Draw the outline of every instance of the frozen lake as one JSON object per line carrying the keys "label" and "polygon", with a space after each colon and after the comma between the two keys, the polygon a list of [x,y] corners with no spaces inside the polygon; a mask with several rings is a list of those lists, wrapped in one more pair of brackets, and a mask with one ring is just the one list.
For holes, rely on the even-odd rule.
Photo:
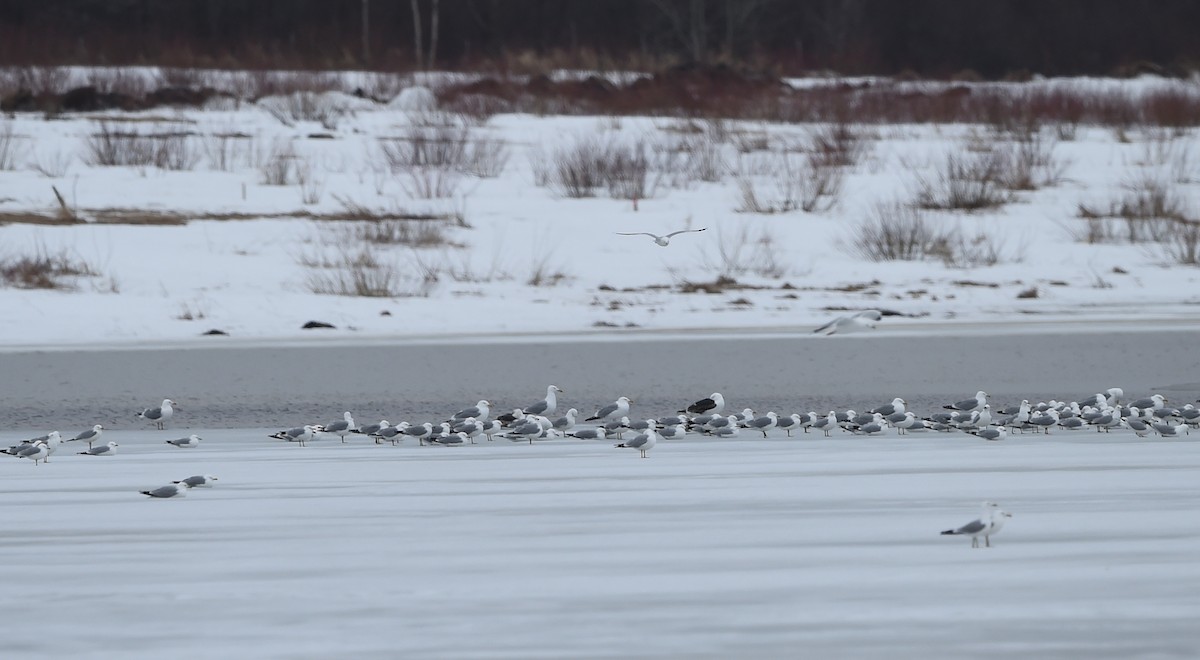
{"label": "frozen lake", "polygon": [[[3,555],[11,559],[0,589],[0,610],[22,617],[0,643],[3,658],[160,657],[199,647],[218,657],[322,658],[331,657],[1012,657],[1194,657],[1200,653],[1200,562],[1200,435],[1175,440],[1137,439],[1130,433],[1061,432],[988,443],[963,435],[753,437],[663,441],[646,461],[609,443],[559,440],[520,445],[505,441],[455,448],[319,441],[305,448],[268,439],[268,432],[298,423],[330,421],[349,408],[361,421],[438,419],[485,396],[504,408],[533,402],[552,381],[566,390],[559,404],[585,410],[627,393],[638,414],[661,414],[720,389],[731,406],[783,411],[873,406],[903,395],[919,413],[986,388],[1000,405],[1026,398],[1074,397],[1118,385],[1134,396],[1163,391],[1178,405],[1196,399],[1199,368],[1194,328],[1074,327],[996,334],[985,327],[946,336],[906,331],[828,338],[750,332],[738,337],[527,338],[516,340],[305,345],[0,352],[1,445],[56,428],[70,435],[99,421],[121,448],[112,458],[77,456],[69,444],[42,467],[17,459],[0,460]],[[986,498],[1015,514],[990,549],[972,550],[968,539],[937,534],[972,520]],[[137,492],[203,472],[220,477],[216,487],[173,500],[150,500]],[[169,430],[151,432],[130,413],[168,395],[181,404]],[[205,438],[197,449],[177,449],[163,442],[192,431]]]}
{"label": "frozen lake", "polygon": [[[8,628],[0,649],[5,658],[107,657],[160,658],[193,648],[215,657],[457,657],[553,658],[572,657],[1195,657],[1200,651],[1200,562],[1200,447],[1195,438],[1165,441],[1083,431],[986,443],[960,434],[874,437],[700,439],[661,443],[646,460],[606,443],[555,440],[529,445],[500,441],[456,448],[317,442],[305,448],[268,439],[266,429],[197,429],[205,440],[193,450],[163,444],[173,431],[112,431],[122,453],[106,459],[62,451],[43,467],[14,459],[0,461],[5,523],[0,543],[9,562],[0,593],[0,609],[24,622]],[[972,550],[968,539],[937,534],[972,519],[983,499],[996,500],[1015,515],[989,549]],[[215,489],[193,490],[185,499],[149,500],[136,492],[201,472],[220,477]]]}

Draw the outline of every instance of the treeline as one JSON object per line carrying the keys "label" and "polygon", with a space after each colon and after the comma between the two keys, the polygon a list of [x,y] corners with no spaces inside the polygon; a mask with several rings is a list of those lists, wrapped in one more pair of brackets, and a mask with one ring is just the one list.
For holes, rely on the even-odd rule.
{"label": "treeline", "polygon": [[1181,74],[1200,64],[1200,2],[1189,0],[767,0],[0,0],[0,65],[145,64],[231,68],[276,68],[405,70],[424,67],[532,70],[554,66],[653,69],[680,63],[724,63],[782,73],[831,70],[846,74],[893,74],[906,72],[935,77],[975,74],[991,79],[1037,72],[1045,75],[1116,74],[1147,70]]}

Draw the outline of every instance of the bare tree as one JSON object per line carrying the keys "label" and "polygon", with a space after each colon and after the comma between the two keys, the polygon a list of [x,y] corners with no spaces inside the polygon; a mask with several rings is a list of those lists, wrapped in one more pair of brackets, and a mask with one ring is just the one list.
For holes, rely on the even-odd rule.
{"label": "bare tree", "polygon": [[423,50],[423,27],[421,17],[420,0],[411,0],[411,9],[413,20],[415,58],[417,66],[423,68],[431,68],[435,65],[438,42],[440,10],[440,0],[431,0],[430,15],[430,26],[429,35],[430,39],[428,53]]}
{"label": "bare tree", "polygon": [[423,60],[423,53],[422,24],[420,12],[419,0],[411,0],[411,7],[413,22],[414,40],[415,62],[418,67],[422,66]]}

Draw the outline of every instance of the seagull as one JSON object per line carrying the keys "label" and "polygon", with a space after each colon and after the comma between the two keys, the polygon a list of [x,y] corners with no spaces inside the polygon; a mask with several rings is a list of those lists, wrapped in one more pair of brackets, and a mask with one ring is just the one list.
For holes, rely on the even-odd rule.
{"label": "seagull", "polygon": [[214,481],[218,480],[217,477],[210,475],[196,475],[180,480],[172,482],[178,484],[182,483],[192,488],[199,487],[206,487],[211,488]]}
{"label": "seagull", "polygon": [[621,396],[613,403],[600,408],[597,411],[593,416],[587,418],[585,421],[591,421],[620,418],[629,414],[629,406],[632,401],[625,396]]}
{"label": "seagull", "polygon": [[970,432],[975,435],[989,441],[1001,441],[1007,439],[1007,429],[1003,426],[994,426],[984,428]]}
{"label": "seagull", "polygon": [[767,412],[765,416],[746,421],[743,425],[745,428],[757,430],[762,432],[764,439],[768,436],[768,431],[774,428],[778,425],[779,419],[775,412]]}
{"label": "seagull", "polygon": [[718,392],[714,392],[708,398],[700,399],[683,410],[679,410],[680,413],[707,414],[720,414],[724,411],[725,401],[723,395]]}
{"label": "seagull", "polygon": [[369,436],[373,435],[382,429],[390,426],[390,422],[387,420],[381,420],[379,423],[366,425],[350,431],[357,434],[364,434]]}
{"label": "seagull", "polygon": [[136,413],[137,417],[144,420],[154,422],[157,429],[161,430],[165,428],[165,423],[173,414],[173,407],[176,403],[170,399],[164,399],[159,407],[147,408],[140,412]]}
{"label": "seagull", "polygon": [[990,547],[990,536],[999,532],[1003,525],[1006,518],[1012,517],[1012,514],[1000,509],[998,504],[990,502],[984,502],[981,517],[959,528],[942,531],[941,535],[971,535],[973,548],[979,548],[978,537],[984,536],[986,547]]}
{"label": "seagull", "polygon": [[50,452],[46,443],[38,442],[23,450],[15,454],[19,458],[24,458],[33,460],[36,465],[47,460]]}
{"label": "seagull", "polygon": [[151,490],[141,491],[139,492],[152,498],[162,498],[185,497],[190,487],[186,483],[180,482],[174,482],[174,483]]}
{"label": "seagull", "polygon": [[987,404],[987,393],[981,390],[977,392],[973,399],[967,399],[943,406],[945,409],[969,412],[980,410]]}
{"label": "seagull", "polygon": [[410,426],[408,422],[402,422],[396,426],[384,425],[376,431],[369,435],[374,439],[376,444],[380,444],[382,440],[389,440],[395,446],[398,442],[403,440],[401,436]]}
{"label": "seagull", "polygon": [[589,440],[600,439],[602,440],[607,438],[606,430],[601,427],[596,428],[582,429],[569,432],[566,435],[573,438]]}
{"label": "seagull", "polygon": [[675,231],[664,235],[658,235],[646,232],[616,232],[617,235],[630,236],[635,236],[642,235],[651,237],[656,244],[662,247],[668,246],[672,237],[686,233],[702,232],[708,228],[701,228],[699,229],[688,229]]}
{"label": "seagull", "polygon": [[564,416],[554,421],[552,427],[554,430],[564,434],[572,429],[575,425],[578,414],[578,410],[574,408],[570,408]]}
{"label": "seagull", "polygon": [[304,425],[303,427],[299,427],[277,432],[269,436],[278,439],[285,440],[291,442],[297,442],[302,446],[306,446],[306,442],[313,439],[316,429],[313,425]]}
{"label": "seagull", "polygon": [[411,426],[400,431],[400,434],[412,437],[418,440],[420,445],[424,445],[425,440],[433,435],[433,427],[431,423],[426,422],[418,426]]}
{"label": "seagull", "polygon": [[195,447],[200,443],[201,439],[197,434],[192,434],[186,437],[170,440],[164,442],[182,448],[191,448]]}
{"label": "seagull", "polygon": [[785,430],[787,434],[790,438],[794,429],[802,427],[803,423],[801,416],[796,413],[794,413],[786,417],[778,417],[776,427]]}
{"label": "seagull", "polygon": [[851,333],[875,328],[875,324],[882,319],[882,311],[870,309],[848,316],[839,317],[812,331],[814,334],[833,335],[839,332]]}
{"label": "seagull", "polygon": [[646,452],[653,448],[657,442],[658,434],[653,428],[649,428],[643,433],[636,436],[631,440],[614,445],[614,447],[621,448],[629,448],[638,449],[642,459],[647,457]]}
{"label": "seagull", "polygon": [[554,385],[550,385],[547,388],[546,398],[541,401],[535,403],[529,406],[522,411],[527,415],[553,415],[557,409],[556,393],[564,393],[561,389]]}
{"label": "seagull", "polygon": [[323,425],[319,429],[321,432],[339,436],[342,443],[346,442],[345,436],[353,431],[356,425],[350,412],[346,411],[343,415],[343,419]]}
{"label": "seagull", "polygon": [[79,452],[77,454],[98,456],[109,455],[114,455],[119,444],[110,440],[106,445],[90,448],[87,451]]}
{"label": "seagull", "polygon": [[475,406],[466,408],[455,413],[452,417],[452,422],[457,423],[472,417],[478,422],[483,423],[487,421],[490,413],[490,402],[486,400],[479,400]]}
{"label": "seagull", "polygon": [[684,425],[680,424],[674,426],[670,426],[659,430],[660,437],[667,439],[678,439],[686,437],[686,430]]}
{"label": "seagull", "polygon": [[540,424],[535,421],[527,421],[508,429],[508,438],[513,441],[519,441],[526,438],[531,445],[533,443],[533,439],[542,435],[545,429]]}
{"label": "seagull", "polygon": [[94,442],[98,441],[103,432],[103,426],[99,424],[95,424],[91,429],[80,433],[66,442],[77,441],[83,441],[88,443],[90,449]]}
{"label": "seagull", "polygon": [[478,436],[484,432],[484,423],[480,422],[471,416],[454,425],[451,430],[455,433],[463,433],[465,437],[469,440],[471,444],[475,444],[474,438]]}

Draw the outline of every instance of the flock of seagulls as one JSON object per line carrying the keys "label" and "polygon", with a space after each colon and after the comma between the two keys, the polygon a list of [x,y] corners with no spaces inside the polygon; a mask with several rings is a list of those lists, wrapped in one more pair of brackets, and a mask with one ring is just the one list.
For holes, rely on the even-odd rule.
{"label": "flock of seagulls", "polygon": [[[103,425],[98,424],[64,441],[59,431],[52,431],[45,435],[23,441],[0,451],[4,454],[33,461],[35,465],[46,463],[62,444],[69,442],[86,442],[89,448],[76,454],[90,456],[114,456],[120,444],[114,441],[98,444],[104,433]],[[196,487],[210,487],[217,478],[211,475],[195,475],[155,489],[139,492],[153,498],[168,498],[185,496],[188,489]],[[165,398],[160,406],[145,409],[134,414],[136,418],[154,423],[157,429],[165,429],[167,421],[172,417],[175,402]],[[200,444],[202,438],[194,433],[184,437],[164,441],[180,448],[194,448]]]}
{"label": "flock of seagulls", "polygon": [[319,438],[332,436],[344,443],[356,435],[365,435],[379,444],[415,440],[421,445],[459,446],[499,438],[531,444],[540,439],[569,438],[588,440],[617,440],[614,447],[637,450],[643,459],[662,441],[694,436],[732,438],[761,434],[763,439],[781,431],[789,438],[798,433],[821,433],[825,438],[837,433],[865,436],[927,432],[961,432],[989,441],[1002,441],[1012,433],[1047,433],[1093,429],[1100,433],[1126,427],[1140,437],[1155,433],[1163,437],[1178,437],[1200,427],[1200,409],[1191,403],[1179,408],[1168,407],[1168,399],[1158,394],[1123,404],[1124,391],[1116,387],[1077,401],[1021,402],[1017,406],[993,408],[987,393],[979,390],[974,397],[948,403],[935,413],[918,415],[901,396],[866,412],[831,410],[824,414],[809,412],[784,414],[773,411],[758,414],[751,408],[728,412],[725,396],[717,391],[678,410],[676,414],[659,417],[630,416],[633,400],[625,395],[595,408],[595,412],[585,416],[575,407],[559,413],[559,395],[565,393],[557,385],[548,385],[544,399],[498,414],[495,405],[484,399],[439,421],[357,424],[350,412],[328,424],[306,424],[271,434],[273,438],[304,445]]}
{"label": "flock of seagulls", "polygon": [[[486,398],[456,412],[441,421],[358,424],[350,412],[326,424],[306,424],[274,433],[270,437],[304,446],[312,440],[334,437],[345,443],[355,436],[369,436],[377,445],[386,442],[396,445],[411,438],[422,445],[459,446],[498,438],[533,444],[536,439],[571,438],[586,440],[616,440],[614,448],[635,449],[643,459],[661,442],[692,436],[738,438],[743,432],[767,438],[772,431],[781,431],[791,438],[796,433],[819,433],[828,438],[835,432],[860,436],[925,432],[962,432],[989,441],[1002,441],[1011,433],[1077,432],[1087,428],[1102,433],[1125,427],[1141,438],[1154,433],[1167,439],[1183,436],[1200,427],[1200,408],[1191,403],[1175,408],[1160,393],[1126,402],[1123,389],[1114,387],[1076,401],[1021,402],[1013,407],[994,407],[985,390],[972,397],[948,403],[932,414],[917,415],[901,396],[861,414],[853,410],[781,414],[773,410],[758,415],[751,407],[730,413],[724,394],[715,392],[679,409],[674,415],[630,419],[633,400],[624,395],[596,407],[593,414],[584,417],[576,407],[559,413],[559,395],[566,393],[556,385],[548,385],[544,398],[502,413]],[[100,423],[66,440],[57,430],[0,451],[14,457],[45,464],[64,442],[87,442],[88,449],[77,453],[92,456],[114,456],[119,444],[111,441],[99,445],[105,428]],[[997,534],[1011,515],[992,502],[985,502],[980,517],[958,528],[942,531],[943,535],[971,536],[973,547],[991,547],[990,537]],[[140,493],[152,498],[179,498],[195,487],[211,487],[217,478],[211,475],[197,475]],[[136,417],[164,430],[173,413],[175,402],[165,398],[160,406],[136,412]],[[197,447],[203,439],[195,434],[164,441],[180,449]]]}

